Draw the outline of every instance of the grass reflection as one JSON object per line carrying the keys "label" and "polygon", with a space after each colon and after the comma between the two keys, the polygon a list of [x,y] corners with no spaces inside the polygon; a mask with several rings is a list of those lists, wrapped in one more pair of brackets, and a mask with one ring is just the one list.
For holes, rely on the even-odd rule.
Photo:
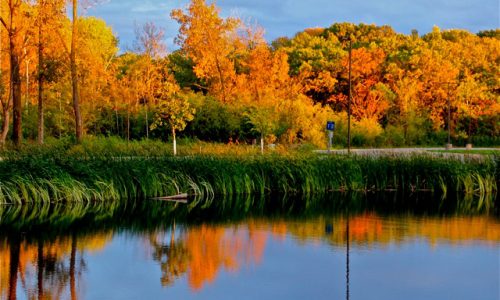
{"label": "grass reflection", "polygon": [[407,195],[404,201],[398,201],[399,194],[332,194],[326,197],[296,199],[274,195],[274,199],[258,198],[234,198],[229,201],[212,201],[210,205],[200,202],[193,206],[151,201],[132,201],[117,205],[105,203],[84,203],[23,206],[0,206],[0,299],[28,298],[33,299],[76,299],[81,295],[87,273],[87,255],[105,249],[116,236],[124,233],[140,241],[142,249],[150,259],[158,262],[161,273],[159,280],[162,286],[171,286],[184,277],[193,291],[198,291],[217,280],[221,272],[238,272],[245,267],[259,265],[265,261],[264,253],[269,241],[291,239],[300,244],[321,243],[335,248],[344,248],[348,240],[351,247],[363,248],[384,247],[413,240],[424,240],[432,245],[440,243],[456,244],[481,243],[494,246],[500,245],[500,223],[492,202],[489,209],[472,205],[476,199],[447,199],[435,198],[430,194]]}

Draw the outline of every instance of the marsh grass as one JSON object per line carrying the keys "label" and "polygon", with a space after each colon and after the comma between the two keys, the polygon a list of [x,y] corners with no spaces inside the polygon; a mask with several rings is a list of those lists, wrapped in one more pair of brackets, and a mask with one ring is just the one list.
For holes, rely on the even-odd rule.
{"label": "marsh grass", "polygon": [[[105,152],[101,146],[85,150],[61,147],[40,148],[35,151],[21,150],[15,155],[6,154],[0,164],[0,203],[49,202],[71,201],[80,202],[143,198],[188,193],[209,202],[221,195],[230,202],[231,195],[264,195],[272,193],[287,195],[299,195],[324,194],[334,191],[376,191],[395,190],[403,192],[431,191],[445,194],[455,192],[477,196],[495,198],[497,193],[499,159],[473,160],[462,160],[428,155],[369,157],[338,155],[316,155],[297,152],[260,155],[250,152],[243,154],[201,154],[176,157],[161,154],[160,150],[147,150],[149,154],[142,152],[123,152],[110,145]],[[251,205],[252,200],[247,200],[245,205]]]}

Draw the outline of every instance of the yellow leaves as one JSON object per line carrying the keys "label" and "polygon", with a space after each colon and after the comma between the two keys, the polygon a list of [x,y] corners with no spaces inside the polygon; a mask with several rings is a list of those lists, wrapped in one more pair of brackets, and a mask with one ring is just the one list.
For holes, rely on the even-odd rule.
{"label": "yellow leaves", "polygon": [[461,82],[457,88],[457,92],[456,95],[458,104],[456,104],[458,108],[460,113],[464,114],[467,117],[471,117],[476,118],[482,113],[481,109],[482,100],[486,98],[487,87],[486,87],[479,82],[475,80],[475,78],[469,74],[466,74],[465,80]]}
{"label": "yellow leaves", "polygon": [[160,126],[167,125],[173,132],[178,131],[182,131],[187,126],[187,122],[194,120],[195,108],[191,107],[187,96],[179,94],[179,87],[175,82],[171,81],[164,84],[158,104],[156,108],[155,120],[151,126],[152,131]]}
{"label": "yellow leaves", "polygon": [[[326,144],[326,135],[324,127],[326,123],[326,121],[331,119],[333,113],[329,107],[323,107],[319,104],[314,104],[311,99],[302,95],[293,98],[284,100],[279,112],[282,116],[282,120],[288,129],[285,138],[285,142],[294,143],[306,141],[323,148]],[[301,134],[301,141],[298,137],[299,131]]]}
{"label": "yellow leaves", "polygon": [[359,135],[366,139],[366,143],[371,144],[375,144],[375,139],[383,133],[382,127],[376,118],[371,118],[365,117],[360,120],[353,122],[353,136]]}

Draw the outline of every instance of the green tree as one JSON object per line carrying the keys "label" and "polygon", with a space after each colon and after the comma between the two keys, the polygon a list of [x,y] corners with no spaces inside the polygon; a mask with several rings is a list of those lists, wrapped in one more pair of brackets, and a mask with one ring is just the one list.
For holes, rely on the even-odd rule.
{"label": "green tree", "polygon": [[172,79],[166,82],[165,81],[158,104],[156,108],[155,118],[151,127],[152,130],[161,127],[168,127],[171,131],[173,142],[173,152],[175,156],[177,152],[176,133],[185,129],[187,122],[192,121],[195,113],[195,109],[191,107],[187,97],[181,94],[178,86]]}

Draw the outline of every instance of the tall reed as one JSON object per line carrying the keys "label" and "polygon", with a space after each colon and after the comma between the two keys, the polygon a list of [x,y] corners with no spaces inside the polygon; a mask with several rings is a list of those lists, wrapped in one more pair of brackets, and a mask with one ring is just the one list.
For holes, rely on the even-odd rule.
{"label": "tall reed", "polygon": [[394,190],[409,192],[426,190],[440,192],[455,192],[494,196],[497,192],[499,160],[465,161],[449,158],[417,155],[404,157],[366,157],[339,155],[324,156],[316,155],[215,156],[207,155],[176,157],[163,156],[153,157],[84,156],[67,154],[47,153],[41,155],[30,155],[7,158],[0,162],[0,203],[27,202],[110,200],[125,198],[150,197],[172,195],[185,192],[212,199],[217,195],[240,195],[277,193],[293,195],[323,194],[332,191],[373,191]]}

